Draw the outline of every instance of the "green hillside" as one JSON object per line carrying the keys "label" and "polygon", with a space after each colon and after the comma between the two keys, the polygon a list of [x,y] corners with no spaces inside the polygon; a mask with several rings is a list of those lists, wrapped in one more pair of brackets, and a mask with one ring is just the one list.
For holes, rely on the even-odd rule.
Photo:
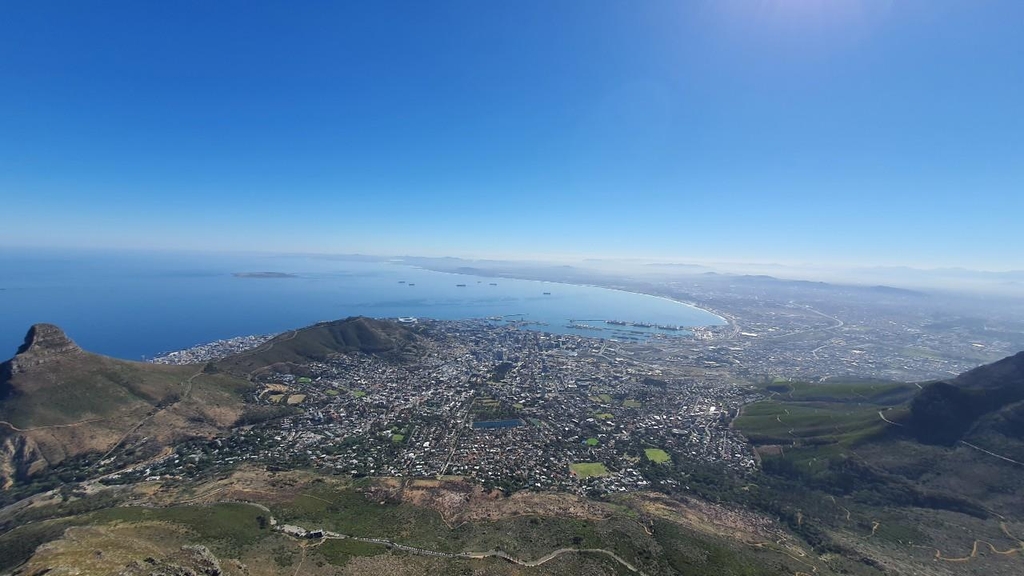
{"label": "green hillside", "polygon": [[249,374],[256,370],[275,364],[302,364],[311,361],[320,361],[336,353],[398,354],[415,343],[416,337],[413,332],[401,325],[392,322],[380,321],[362,317],[352,317],[347,319],[320,323],[281,334],[256,349],[232,356],[215,363],[215,369],[237,374]]}
{"label": "green hillside", "polygon": [[[868,383],[790,383],[765,387],[768,398],[745,407],[733,425],[756,447],[764,474],[750,502],[775,511],[819,550],[843,550],[912,563],[932,562],[937,573],[1016,574],[1010,564],[1020,543],[1007,536],[1019,523],[1009,521],[1024,514],[1024,447],[1024,403],[1017,401],[1024,372],[1024,355],[1018,355],[949,380],[925,385]],[[983,554],[989,561],[968,563],[973,539],[995,543],[1001,554]],[[951,559],[934,565],[936,558]]]}
{"label": "green hillside", "polygon": [[984,417],[994,415],[1001,423],[994,423],[994,427],[989,431],[1008,435],[1014,439],[1024,441],[1024,411],[1018,404],[1024,401],[1024,352],[997,362],[974,369],[948,382],[935,382],[926,386],[911,404],[911,416],[907,424],[920,442],[950,446],[961,440],[980,424]]}
{"label": "green hillside", "polygon": [[170,443],[192,436],[208,436],[232,424],[242,412],[244,392],[251,386],[247,381],[223,375],[204,374],[198,366],[170,366],[124,361],[83,351],[56,326],[42,324],[31,327],[16,356],[0,365],[0,440],[12,447],[0,453],[0,484],[5,488],[43,472],[57,464],[89,453],[106,453],[129,440],[145,437],[150,442],[144,453],[151,453]]}

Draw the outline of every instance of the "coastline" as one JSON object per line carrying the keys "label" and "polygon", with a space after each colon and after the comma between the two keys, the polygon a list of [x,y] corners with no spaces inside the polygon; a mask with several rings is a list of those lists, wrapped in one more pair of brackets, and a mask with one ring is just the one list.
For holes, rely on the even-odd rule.
{"label": "coastline", "polygon": [[472,274],[431,268],[420,265],[407,264],[399,262],[390,262],[394,265],[436,273],[475,278],[503,278],[511,280],[526,281],[547,284],[582,287],[614,291],[626,294],[649,297],[681,305],[713,316],[719,320],[721,324],[694,324],[686,327],[702,327],[718,325],[727,326],[733,324],[730,320],[719,313],[700,306],[695,303],[679,300],[666,296],[622,288],[591,283],[581,283],[525,277],[516,275],[501,275],[497,274],[489,275]]}
{"label": "coastline", "polygon": [[[10,330],[0,336],[0,346],[13,354],[23,341],[25,328],[44,320],[59,325],[82,345],[101,354],[134,361],[235,337],[280,332],[327,318],[361,315],[380,318],[415,316],[442,320],[476,319],[529,311],[532,320],[547,323],[544,331],[602,338],[611,332],[579,332],[564,325],[569,318],[597,318],[693,328],[731,325],[729,316],[683,300],[622,285],[619,278],[592,278],[579,282],[533,277],[529,274],[503,275],[477,271],[436,270],[416,263],[393,262],[317,267],[311,275],[301,272],[303,263],[222,262],[218,260],[189,262],[187,267],[176,261],[123,262],[98,260],[106,274],[97,277],[90,268],[69,268],[60,261],[35,260],[4,293],[14,313],[9,322]],[[394,291],[388,284],[408,273],[420,278],[429,291]],[[502,283],[495,293],[501,298],[488,298],[484,290],[445,287],[449,284],[473,284]],[[247,274],[287,276],[291,281],[238,278],[239,270],[262,271]],[[359,295],[364,279],[385,275],[364,285],[375,288]],[[142,336],[141,326],[160,327]],[[429,275],[446,274],[429,281]],[[542,292],[554,293],[548,301]]]}

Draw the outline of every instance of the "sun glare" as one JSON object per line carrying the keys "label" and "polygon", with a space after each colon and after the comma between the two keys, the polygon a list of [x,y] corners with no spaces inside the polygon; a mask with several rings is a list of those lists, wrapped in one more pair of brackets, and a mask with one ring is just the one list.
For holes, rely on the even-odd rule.
{"label": "sun glare", "polygon": [[890,2],[867,2],[855,0],[761,0],[757,2],[725,2],[732,17],[748,20],[774,28],[791,29],[799,29],[813,31],[861,25],[870,20],[874,15],[887,9]]}

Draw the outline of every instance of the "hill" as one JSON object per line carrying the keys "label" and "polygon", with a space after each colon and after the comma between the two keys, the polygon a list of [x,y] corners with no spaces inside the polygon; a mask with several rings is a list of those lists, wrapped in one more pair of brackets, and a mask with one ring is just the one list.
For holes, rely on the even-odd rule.
{"label": "hill", "polygon": [[397,360],[408,354],[416,354],[417,335],[401,324],[362,317],[351,317],[342,320],[323,322],[281,334],[255,349],[223,359],[213,364],[214,369],[238,375],[249,375],[271,366],[281,369],[281,365],[300,365],[313,361],[321,361],[332,355],[340,353],[361,353],[383,355]]}
{"label": "hill", "polygon": [[948,382],[937,382],[926,385],[910,405],[910,417],[907,423],[919,441],[933,444],[952,445],[979,428],[987,428],[988,432],[1008,434],[1014,439],[1024,441],[1024,379],[1024,352],[972,370]]}
{"label": "hill", "polygon": [[70,459],[93,453],[107,453],[125,441],[146,438],[149,444],[139,454],[146,455],[183,438],[210,435],[233,423],[241,413],[248,382],[222,375],[203,374],[196,366],[168,366],[126,361],[86,352],[76,345],[58,326],[38,324],[31,327],[14,357],[0,365],[0,485],[5,489]]}
{"label": "hill", "polygon": [[1024,353],[975,369],[947,381],[921,385],[896,383],[786,383],[767,386],[768,399],[746,406],[734,424],[757,449],[765,476],[760,489],[780,516],[792,520],[790,527],[823,549],[837,549],[886,560],[896,573],[916,573],[907,567],[932,562],[932,573],[1017,574],[1013,561],[1024,548],[1023,542],[1011,536],[1024,526],[1024,456]]}
{"label": "hill", "polygon": [[281,334],[256,349],[228,357],[206,366],[171,366],[126,361],[82,351],[58,326],[40,323],[31,327],[14,357],[0,365],[0,487],[6,489],[36,477],[62,463],[80,459],[73,468],[95,470],[95,457],[121,457],[125,463],[155,455],[170,445],[192,437],[210,437],[234,425],[246,411],[245,394],[253,387],[250,381],[261,369],[273,366],[281,370],[324,359],[337,353],[362,353],[382,355],[399,362],[405,354],[415,354],[418,336],[401,324],[358,317],[318,324]]}

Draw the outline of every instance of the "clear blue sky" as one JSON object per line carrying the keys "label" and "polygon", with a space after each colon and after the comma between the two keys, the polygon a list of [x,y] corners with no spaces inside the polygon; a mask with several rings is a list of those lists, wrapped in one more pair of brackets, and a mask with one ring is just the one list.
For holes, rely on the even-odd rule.
{"label": "clear blue sky", "polygon": [[1024,1],[914,0],[858,2],[835,0],[488,2],[54,2],[35,0],[0,4],[0,244],[494,256],[583,255],[1007,268],[1024,268]]}

